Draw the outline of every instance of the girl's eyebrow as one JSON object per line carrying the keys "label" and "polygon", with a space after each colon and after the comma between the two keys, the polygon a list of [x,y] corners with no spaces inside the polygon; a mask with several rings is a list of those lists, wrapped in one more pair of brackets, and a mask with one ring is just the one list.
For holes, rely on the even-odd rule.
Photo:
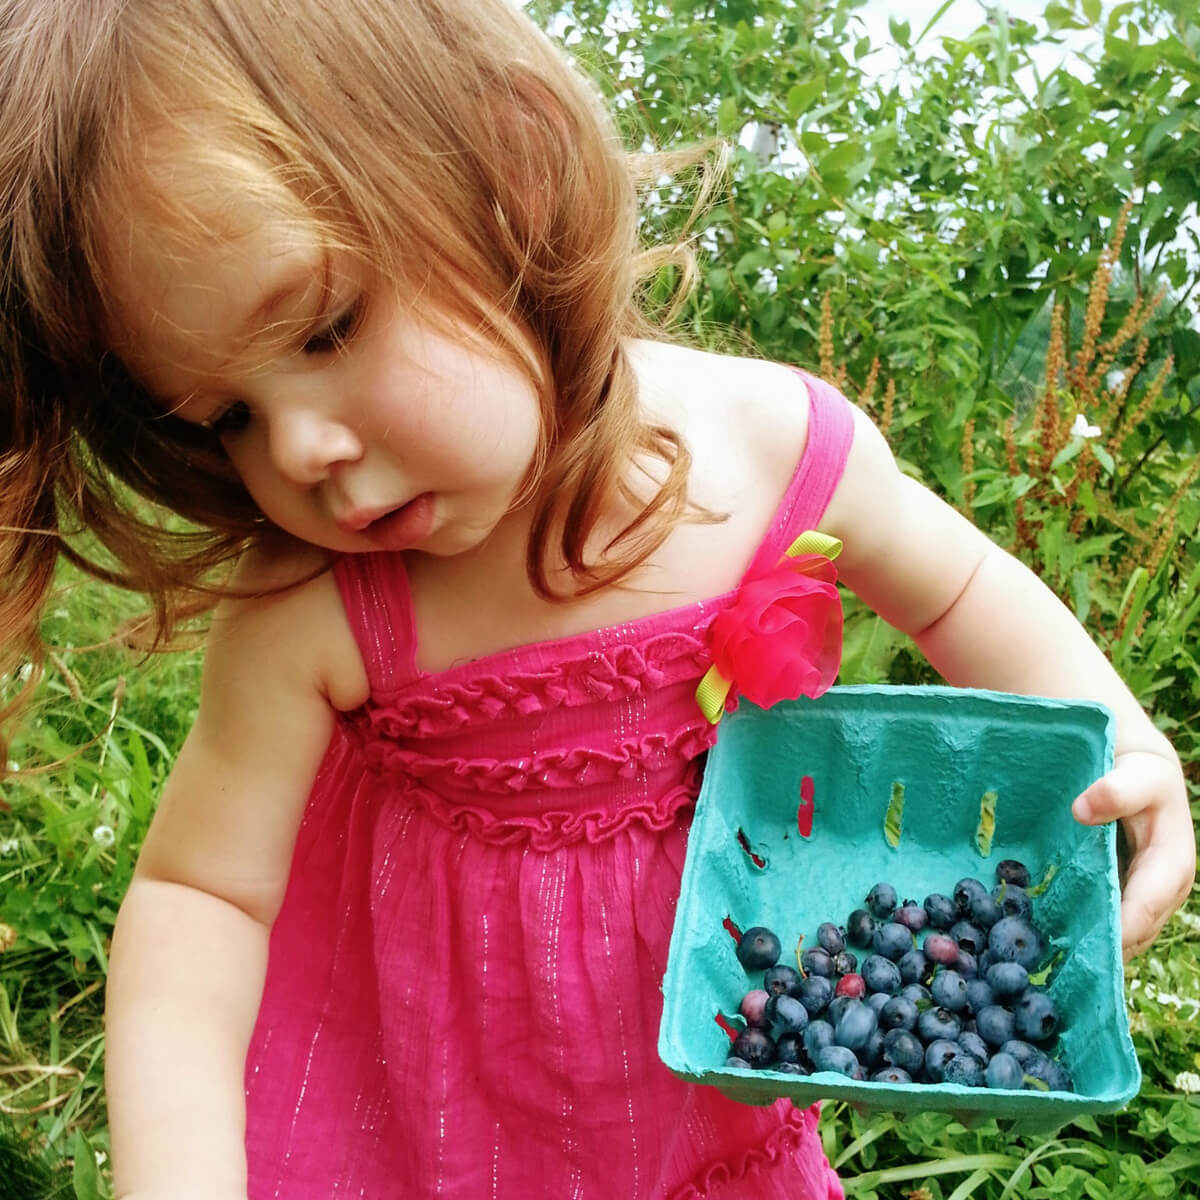
{"label": "girl's eyebrow", "polygon": [[290,272],[279,285],[266,294],[240,325],[240,337],[251,341],[273,323],[270,319],[273,313],[293,297],[300,297],[310,289],[314,267],[322,272],[322,296],[328,292],[329,263],[319,264],[311,260],[305,262]]}

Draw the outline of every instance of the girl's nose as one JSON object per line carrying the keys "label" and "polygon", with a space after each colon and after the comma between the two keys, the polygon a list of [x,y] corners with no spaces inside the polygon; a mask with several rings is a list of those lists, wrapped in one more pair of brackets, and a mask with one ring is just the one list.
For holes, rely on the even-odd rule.
{"label": "girl's nose", "polygon": [[361,458],[364,448],[359,434],[342,421],[304,408],[296,408],[275,415],[268,432],[270,455],[277,469],[291,482],[305,486],[321,483],[338,464],[353,462]]}

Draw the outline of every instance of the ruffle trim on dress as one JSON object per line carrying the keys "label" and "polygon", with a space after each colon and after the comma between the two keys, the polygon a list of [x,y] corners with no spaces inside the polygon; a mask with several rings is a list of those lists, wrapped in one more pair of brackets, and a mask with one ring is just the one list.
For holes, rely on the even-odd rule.
{"label": "ruffle trim on dress", "polygon": [[673,763],[694,759],[712,746],[717,730],[701,717],[680,726],[673,734],[648,734],[640,738],[622,740],[609,749],[586,747],[554,749],[512,759],[448,757],[412,750],[368,734],[362,751],[369,770],[378,774],[398,777],[431,787],[506,795],[532,790],[590,787],[651,774]]}
{"label": "ruffle trim on dress", "polygon": [[[738,1156],[710,1164],[686,1184],[670,1193],[666,1200],[704,1200],[716,1191],[718,1195],[727,1194],[722,1190],[744,1181],[751,1181],[755,1175],[777,1166],[787,1169],[786,1159],[797,1153],[806,1139],[812,1138],[815,1110],[801,1110],[793,1108],[782,1123],[763,1142],[749,1148]],[[828,1190],[818,1195],[796,1193],[796,1200],[827,1200]],[[814,1151],[819,1152],[819,1144],[814,1143]]]}
{"label": "ruffle trim on dress", "polygon": [[600,843],[636,826],[652,831],[668,829],[674,825],[683,811],[694,804],[700,782],[700,765],[695,764],[687,779],[651,802],[628,806],[614,811],[599,808],[575,811],[554,811],[531,815],[499,815],[483,808],[452,803],[433,792],[418,786],[408,789],[404,798],[448,829],[490,844],[507,846],[525,844],[535,851],[552,851],[576,842]]}
{"label": "ruffle trim on dress", "polygon": [[514,671],[471,676],[468,682],[436,682],[437,677],[420,677],[416,682],[422,693],[409,699],[396,699],[415,685],[409,682],[396,693],[375,695],[368,715],[373,726],[384,737],[436,736],[455,732],[470,724],[540,714],[564,705],[570,707],[620,699],[658,689],[681,679],[701,676],[711,660],[704,638],[707,619],[693,632],[674,631],[649,637],[639,645],[626,644],[590,651],[586,655],[547,666],[542,672]]}

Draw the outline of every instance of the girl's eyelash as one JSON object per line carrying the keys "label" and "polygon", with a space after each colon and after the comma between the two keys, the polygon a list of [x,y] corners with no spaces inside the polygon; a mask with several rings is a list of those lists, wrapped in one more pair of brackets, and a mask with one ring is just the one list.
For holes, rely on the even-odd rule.
{"label": "girl's eyelash", "polygon": [[302,347],[303,353],[307,355],[315,355],[332,353],[340,349],[353,334],[359,322],[362,309],[362,301],[360,297],[310,335]]}
{"label": "girl's eyelash", "polygon": [[220,437],[230,436],[241,432],[250,424],[251,412],[245,401],[236,401],[201,422],[202,427]]}

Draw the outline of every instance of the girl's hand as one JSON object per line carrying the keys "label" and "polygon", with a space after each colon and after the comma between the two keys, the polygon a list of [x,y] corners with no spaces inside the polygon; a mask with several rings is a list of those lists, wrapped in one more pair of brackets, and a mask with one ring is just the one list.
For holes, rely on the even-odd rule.
{"label": "girl's hand", "polygon": [[1096,826],[1118,818],[1122,823],[1131,854],[1123,886],[1122,913],[1123,954],[1127,960],[1147,949],[1173,912],[1181,906],[1189,894],[1196,872],[1195,839],[1186,786],[1178,760],[1155,751],[1137,750],[1117,755],[1112,770],[1087,788],[1073,803],[1073,815],[1083,824]]}

